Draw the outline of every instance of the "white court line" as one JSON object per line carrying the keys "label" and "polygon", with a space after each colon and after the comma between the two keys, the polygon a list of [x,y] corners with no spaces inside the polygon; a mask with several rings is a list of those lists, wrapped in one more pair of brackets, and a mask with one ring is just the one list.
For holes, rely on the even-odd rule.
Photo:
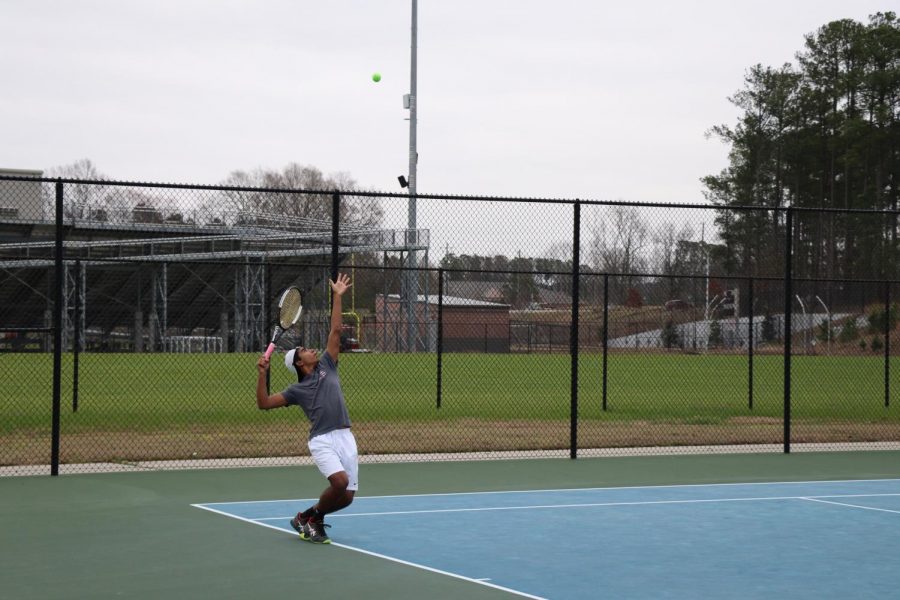
{"label": "white court line", "polygon": [[[782,500],[810,500],[818,498],[845,498],[891,496],[900,496],[900,493],[885,493],[883,494],[827,495],[821,496],[789,496],[767,497],[700,499],[616,502],[567,504],[504,506],[500,507],[476,507],[398,511],[363,512],[357,513],[331,513],[328,518],[344,518],[366,516],[377,516],[423,514],[520,510],[557,509],[601,507],[682,504],[699,504],[723,502],[736,502]],[[269,521],[290,519],[290,517],[263,517],[252,520],[256,521]]]}
{"label": "white court line", "polygon": [[804,497],[800,499],[816,502],[856,508],[875,511],[900,514],[900,510],[893,510],[845,503],[824,500],[813,497]]}
{"label": "white court line", "polygon": [[[454,496],[497,494],[522,494],[556,492],[575,492],[605,490],[660,489],[694,488],[711,487],[746,486],[787,485],[822,484],[866,483],[877,482],[900,482],[900,479],[892,478],[882,479],[819,480],[797,481],[750,482],[734,482],[718,483],[624,486],[552,489],[506,490],[471,492],[457,492],[422,494],[363,496],[357,495],[356,499],[377,499]],[[317,497],[307,499],[254,500],[242,501],[205,503],[206,506],[259,503],[304,502],[317,501]]]}
{"label": "white court line", "polygon": [[[332,541],[330,545],[394,562],[427,571],[451,577],[488,587],[501,590],[515,595],[534,600],[547,600],[546,598],[525,593],[520,591],[490,583],[485,579],[474,579],[461,575],[392,557]],[[249,519],[211,508],[202,504],[191,504],[191,506],[249,523],[258,525],[295,536],[294,532],[255,520]]]}
{"label": "white court line", "polygon": [[202,504],[191,504],[190,506],[235,519],[249,523],[259,525],[278,531],[287,532],[288,530],[264,523],[263,523],[258,520],[242,517],[226,512],[211,508],[209,506]]}
{"label": "white court line", "polygon": [[547,600],[546,598],[530,594],[509,588],[490,583],[484,579],[476,579],[426,566],[362,549],[342,544],[332,542],[331,545],[384,559],[401,564],[448,576],[492,588],[501,590],[519,596],[536,600]]}

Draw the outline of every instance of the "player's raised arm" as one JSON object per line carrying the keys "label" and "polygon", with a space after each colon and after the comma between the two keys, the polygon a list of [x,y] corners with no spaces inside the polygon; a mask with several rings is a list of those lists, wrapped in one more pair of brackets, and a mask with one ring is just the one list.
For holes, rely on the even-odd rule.
{"label": "player's raised arm", "polygon": [[269,359],[263,355],[259,358],[257,363],[258,375],[256,394],[257,405],[259,409],[264,410],[286,406],[287,402],[281,394],[268,395],[266,384],[266,373],[269,367]]}
{"label": "player's raised arm", "polygon": [[342,296],[351,286],[350,277],[345,274],[338,274],[336,282],[329,280],[333,293],[332,302],[331,326],[326,350],[333,360],[337,362],[340,349],[340,341],[343,321],[342,318]]}

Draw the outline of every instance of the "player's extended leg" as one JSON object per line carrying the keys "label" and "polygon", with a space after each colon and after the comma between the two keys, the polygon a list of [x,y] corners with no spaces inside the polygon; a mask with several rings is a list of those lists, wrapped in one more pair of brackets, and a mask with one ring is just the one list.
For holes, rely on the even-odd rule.
{"label": "player's extended leg", "polygon": [[329,539],[325,532],[324,516],[344,508],[351,504],[358,488],[358,458],[355,440],[348,427],[312,438],[309,442],[309,448],[319,470],[328,480],[330,485],[321,494],[318,503],[294,517],[289,524],[298,531],[302,539],[319,543],[330,543]]}
{"label": "player's extended leg", "polygon": [[303,539],[317,543],[330,543],[330,540],[325,532],[325,528],[330,526],[324,523],[324,515],[343,509],[351,504],[355,495],[355,491],[347,489],[349,482],[348,473],[341,471],[330,475],[328,479],[331,485],[323,491],[317,504],[294,517],[291,522],[292,527],[297,531]]}
{"label": "player's extended leg", "polygon": [[341,510],[352,503],[355,492],[347,489],[349,482],[349,476],[344,470],[327,477],[331,485],[323,491],[315,508],[323,515]]}

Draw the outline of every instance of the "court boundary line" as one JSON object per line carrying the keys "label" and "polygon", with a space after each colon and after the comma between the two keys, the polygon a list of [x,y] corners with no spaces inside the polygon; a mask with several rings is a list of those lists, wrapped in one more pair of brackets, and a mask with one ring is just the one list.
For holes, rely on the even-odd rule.
{"label": "court boundary line", "polygon": [[800,499],[821,503],[867,510],[900,514],[900,510],[894,510],[875,507],[870,507],[846,503],[835,502],[831,501],[823,500],[817,497],[804,497]]}
{"label": "court boundary line", "polygon": [[[333,542],[329,545],[364,554],[422,570],[450,577],[471,583],[499,590],[533,600],[549,600],[543,597],[530,594],[477,579],[411,562],[344,544]],[[252,524],[262,526],[283,533],[294,536],[295,533],[266,523],[217,510],[203,504],[191,504],[190,506]]]}
{"label": "court boundary line", "polygon": [[[450,492],[423,494],[400,494],[367,496],[361,495],[355,496],[357,500],[365,498],[372,499],[382,499],[420,497],[451,496],[497,494],[535,493],[552,492],[571,492],[605,490],[663,489],[727,486],[799,485],[806,484],[885,482],[900,482],[900,478],[880,478],[872,479],[820,480],[794,481],[748,482],[734,482],[712,483],[621,486],[574,488],[531,489],[527,490],[507,490],[464,492]],[[314,502],[319,498],[292,498],[291,499],[255,500],[205,503],[210,506],[225,504],[265,503],[298,502]]]}
{"label": "court boundary line", "polygon": [[[855,498],[878,497],[900,497],[900,493],[879,493],[871,494],[805,496],[790,496],[700,499],[661,500],[609,502],[566,504],[488,507],[476,507],[399,511],[392,511],[357,513],[331,513],[328,518],[346,518],[364,516],[390,516],[397,515],[495,511],[516,510],[561,509],[623,506],[641,506],[715,503],[720,502],[737,502],[791,500],[807,500],[816,501],[821,498]],[[252,519],[254,522],[272,520],[270,521],[291,519],[291,515],[277,517],[263,517]],[[884,509],[877,509],[889,512],[900,512]],[[833,504],[841,504],[834,502],[829,502]],[[551,492],[556,490],[547,490]]]}
{"label": "court boundary line", "polygon": [[549,600],[541,596],[538,596],[517,590],[494,584],[482,579],[473,578],[411,562],[344,544],[332,542],[332,545],[349,550],[401,564],[466,581],[472,583],[496,589],[516,595],[534,600]]}

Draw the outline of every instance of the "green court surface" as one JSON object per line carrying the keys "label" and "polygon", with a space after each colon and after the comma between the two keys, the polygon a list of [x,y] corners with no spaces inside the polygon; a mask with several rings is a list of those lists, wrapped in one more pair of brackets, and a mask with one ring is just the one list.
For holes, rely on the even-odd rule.
{"label": "green court surface", "polygon": [[[215,470],[143,472],[0,478],[0,598],[9,600],[73,598],[322,598],[512,598],[508,592],[338,547],[302,543],[298,537],[193,508],[191,504],[308,498],[317,496],[325,481],[312,466]],[[360,497],[463,492],[779,481],[821,481],[900,478],[900,451],[637,457],[389,464],[362,464]],[[490,528],[473,531],[471,543],[477,545],[481,536],[497,536]],[[565,531],[560,532],[560,544],[565,544]],[[331,531],[336,543],[341,533]]]}

